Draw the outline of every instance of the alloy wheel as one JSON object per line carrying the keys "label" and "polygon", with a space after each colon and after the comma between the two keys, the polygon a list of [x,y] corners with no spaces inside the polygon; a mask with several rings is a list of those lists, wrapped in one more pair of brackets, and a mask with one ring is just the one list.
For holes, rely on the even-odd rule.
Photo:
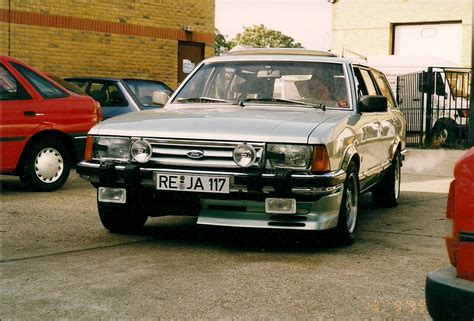
{"label": "alloy wheel", "polygon": [[353,233],[355,229],[357,220],[358,208],[358,201],[357,184],[354,172],[348,178],[346,194],[346,205],[345,203],[346,211],[346,219],[347,229],[349,233]]}

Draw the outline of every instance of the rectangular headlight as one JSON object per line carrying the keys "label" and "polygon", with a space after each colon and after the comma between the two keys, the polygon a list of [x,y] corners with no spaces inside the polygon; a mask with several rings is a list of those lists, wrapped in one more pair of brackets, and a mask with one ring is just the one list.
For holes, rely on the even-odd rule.
{"label": "rectangular headlight", "polygon": [[122,161],[124,162],[129,161],[130,155],[130,138],[118,137],[95,137],[94,140],[93,147],[92,158],[102,160],[111,160]]}
{"label": "rectangular headlight", "polygon": [[275,144],[274,144],[267,144],[267,157],[270,161],[271,166],[275,168],[285,168],[304,169],[308,167],[310,160],[312,148],[310,146],[302,145]]}

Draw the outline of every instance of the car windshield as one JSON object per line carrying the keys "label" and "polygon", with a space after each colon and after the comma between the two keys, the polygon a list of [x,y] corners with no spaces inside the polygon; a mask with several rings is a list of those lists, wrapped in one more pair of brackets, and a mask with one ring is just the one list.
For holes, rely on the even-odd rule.
{"label": "car windshield", "polygon": [[167,86],[163,84],[158,82],[139,80],[124,80],[125,83],[130,90],[138,100],[143,106],[157,106],[152,103],[153,91],[159,91],[166,92],[170,95],[172,91]]}
{"label": "car windshield", "polygon": [[282,104],[300,107],[323,107],[349,108],[349,103],[346,78],[343,65],[339,63],[313,62],[269,61],[250,62],[246,61],[238,61],[234,62],[222,62],[206,64],[200,67],[186,83],[174,99],[172,103],[189,103],[193,102],[208,103],[237,103],[243,106],[247,103],[272,104]]}

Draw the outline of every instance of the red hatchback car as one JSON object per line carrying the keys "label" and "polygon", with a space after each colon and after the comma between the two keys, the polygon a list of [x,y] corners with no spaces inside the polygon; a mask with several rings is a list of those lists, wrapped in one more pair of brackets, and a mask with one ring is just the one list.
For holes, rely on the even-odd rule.
{"label": "red hatchback car", "polygon": [[67,180],[71,166],[77,159],[82,159],[86,135],[89,129],[100,121],[102,116],[99,104],[90,97],[78,95],[64,88],[43,74],[21,62],[10,57],[0,56],[0,104],[1,108],[0,165],[0,174],[11,174],[20,176],[21,181],[32,189],[42,191],[52,191],[61,187]]}

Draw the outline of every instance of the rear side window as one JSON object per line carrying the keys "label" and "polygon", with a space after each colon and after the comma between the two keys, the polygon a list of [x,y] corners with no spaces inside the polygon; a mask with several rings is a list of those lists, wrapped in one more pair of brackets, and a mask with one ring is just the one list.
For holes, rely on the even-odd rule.
{"label": "rear side window", "polygon": [[67,81],[73,84],[79,88],[86,93],[87,87],[89,83],[88,81],[83,81],[73,80],[67,79]]}
{"label": "rear side window", "polygon": [[2,65],[0,65],[0,101],[17,100],[26,100],[31,99],[31,97],[13,75]]}
{"label": "rear side window", "polygon": [[376,82],[383,96],[385,96],[387,99],[388,106],[391,108],[395,108],[396,106],[393,96],[386,80],[383,74],[379,73],[381,72],[374,71],[373,74]]}
{"label": "rear side window", "polygon": [[12,62],[13,67],[37,90],[42,97],[46,99],[63,98],[68,96],[68,94],[55,85],[50,82],[38,74],[27,68],[21,65]]}

